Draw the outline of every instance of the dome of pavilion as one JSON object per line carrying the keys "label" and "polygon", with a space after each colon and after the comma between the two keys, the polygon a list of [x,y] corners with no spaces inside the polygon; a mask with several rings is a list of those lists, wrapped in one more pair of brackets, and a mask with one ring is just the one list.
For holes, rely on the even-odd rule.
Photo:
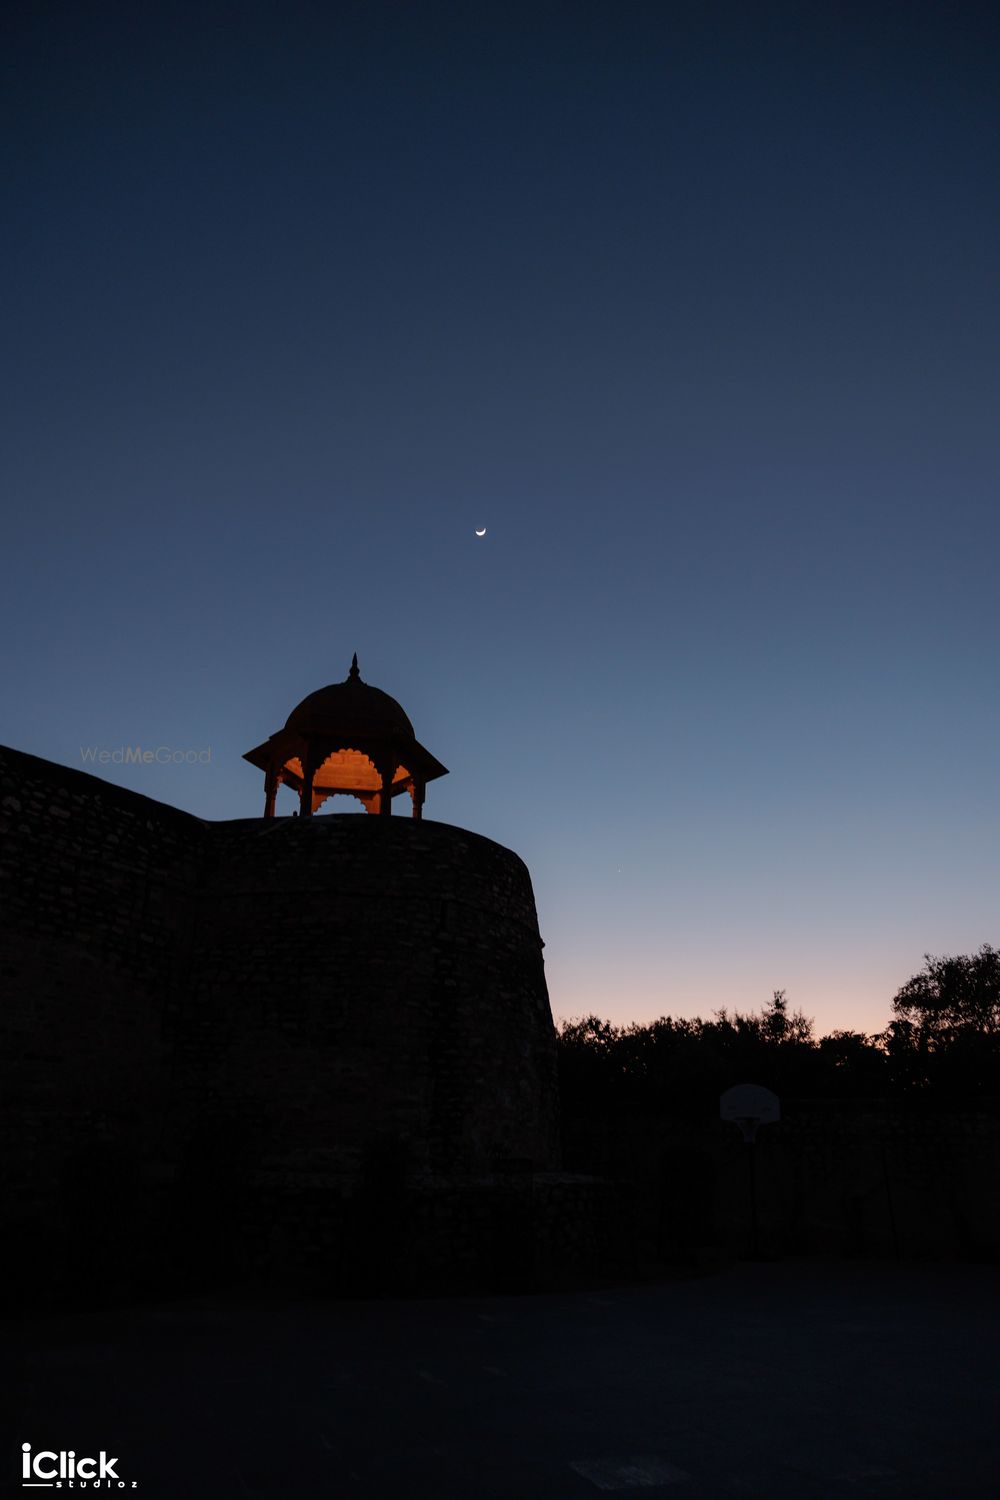
{"label": "dome of pavilion", "polygon": [[285,724],[286,730],[308,735],[401,735],[413,739],[414,731],[411,722],[400,704],[387,693],[360,680],[356,654],[348,678],[344,681],[328,685],[311,693],[293,709]]}

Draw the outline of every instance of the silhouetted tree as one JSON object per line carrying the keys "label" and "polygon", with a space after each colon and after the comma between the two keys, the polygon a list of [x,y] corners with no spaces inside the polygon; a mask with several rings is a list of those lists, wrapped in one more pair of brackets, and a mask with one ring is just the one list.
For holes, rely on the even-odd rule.
{"label": "silhouetted tree", "polygon": [[559,1038],[561,1094],[565,1110],[627,1107],[641,1110],[715,1116],[719,1093],[731,1084],[751,1079],[782,1091],[816,1092],[814,1025],[800,1010],[789,1014],[784,992],[778,991],[769,1007],[756,1014],[716,1012],[712,1020],[660,1018],[649,1024],[618,1027],[593,1015],[563,1023]]}
{"label": "silhouetted tree", "polygon": [[1000,953],[986,944],[972,957],[926,959],[926,969],[906,983],[893,1000],[894,1019],[876,1036],[842,1029],[816,1040],[813,1021],[800,1010],[790,1011],[785,990],[774,991],[770,1004],[755,1014],[717,1010],[710,1020],[661,1017],[652,1023],[617,1026],[594,1015],[564,1023],[558,1036],[563,1111],[581,1116],[591,1111],[635,1110],[660,1114],[715,1115],[719,1093],[732,1084],[753,1080],[788,1098],[879,1098],[887,1096],[945,1100],[971,1095],[1000,1094]]}
{"label": "silhouetted tree", "polygon": [[564,1022],[558,1034],[560,1094],[564,1107],[575,1108],[605,1106],[610,1102],[613,1079],[617,1064],[614,1052],[620,1029],[594,1015]]}
{"label": "silhouetted tree", "polygon": [[898,991],[892,1003],[896,1019],[885,1035],[886,1051],[897,1073],[906,1073],[915,1087],[931,1086],[949,1094],[1000,1092],[1000,951],[985,943],[976,954],[938,958],[925,953],[925,967]]}
{"label": "silhouetted tree", "polygon": [[891,1021],[885,1030],[874,1039],[885,1056],[890,1090],[894,1094],[904,1094],[918,1092],[929,1084],[927,1047],[920,1040],[918,1028],[908,1020]]}
{"label": "silhouetted tree", "polygon": [[978,952],[970,956],[936,958],[925,953],[925,968],[898,991],[892,1003],[896,1018],[914,1023],[934,1042],[948,1041],[964,1030],[984,1036],[1000,1036],[1000,951],[984,943]]}
{"label": "silhouetted tree", "polygon": [[890,1077],[887,1053],[878,1036],[841,1029],[837,1029],[817,1042],[819,1088],[816,1093],[824,1097],[874,1098],[884,1096],[889,1085]]}
{"label": "silhouetted tree", "polygon": [[785,1039],[789,1023],[787,1013],[786,990],[775,990],[773,994],[772,1003],[769,1009],[761,1014],[768,1037],[775,1042],[779,1042]]}
{"label": "silhouetted tree", "polygon": [[789,1015],[785,990],[778,990],[773,992],[771,1005],[761,1013],[762,1021],[769,1036],[778,1043],[813,1045],[814,1040],[814,1022],[800,1010],[795,1010]]}

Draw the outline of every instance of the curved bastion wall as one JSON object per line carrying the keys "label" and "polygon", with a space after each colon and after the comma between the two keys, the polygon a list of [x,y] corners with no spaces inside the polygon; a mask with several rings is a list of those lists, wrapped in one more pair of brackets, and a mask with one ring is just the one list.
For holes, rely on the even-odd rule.
{"label": "curved bastion wall", "polygon": [[0,750],[0,958],[9,1046],[3,1066],[15,1219],[55,1228],[88,1193],[142,1194],[151,1179],[164,1184],[192,1175],[223,1183],[256,1171],[277,1185],[293,1177],[349,1183],[386,1166],[412,1183],[487,1172],[498,1160],[527,1159],[541,1172],[558,1166],[555,1042],[529,871],[515,854],[478,835],[434,822],[349,815],[210,823],[89,775],[12,750]]}
{"label": "curved bastion wall", "polygon": [[372,1154],[396,1159],[410,1176],[481,1172],[499,1159],[527,1158],[541,1171],[558,1163],[555,1043],[530,876],[519,857],[489,840],[443,823],[355,815],[327,815],[308,819],[245,820],[209,826],[186,995],[169,1019],[168,1045],[194,1109],[255,1121],[265,1143],[261,1166],[355,1176]]}

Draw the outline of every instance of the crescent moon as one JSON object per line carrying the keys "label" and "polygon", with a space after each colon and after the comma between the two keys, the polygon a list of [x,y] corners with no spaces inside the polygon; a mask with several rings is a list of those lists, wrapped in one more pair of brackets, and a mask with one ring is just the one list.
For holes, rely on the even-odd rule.
{"label": "crescent moon", "polygon": [[478,537],[482,537],[486,535],[487,528],[483,527],[482,529],[476,529],[474,534]]}

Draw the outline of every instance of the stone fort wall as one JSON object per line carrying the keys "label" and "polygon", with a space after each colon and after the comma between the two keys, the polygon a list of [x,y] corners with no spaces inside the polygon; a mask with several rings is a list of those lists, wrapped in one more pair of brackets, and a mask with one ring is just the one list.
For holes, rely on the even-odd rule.
{"label": "stone fort wall", "polygon": [[517,1159],[541,1173],[559,1166],[555,1043],[530,877],[520,858],[489,840],[442,823],[345,815],[209,823],[84,773],[0,749],[0,975],[7,1042],[0,1085],[10,1106],[3,1129],[14,1236],[34,1265],[88,1216],[99,1254],[113,1256],[121,1234],[143,1255],[163,1228],[213,1220],[265,1242],[280,1234],[280,1205],[305,1182],[309,1192],[385,1199],[487,1174]]}
{"label": "stone fort wall", "polygon": [[200,820],[80,773],[4,749],[0,753],[0,992],[4,1045],[0,1052],[0,1082],[4,1204],[11,1244],[22,1245],[28,1267],[56,1259],[60,1234],[106,1210],[114,1217],[135,1182],[164,1154],[170,1072],[164,1045],[164,1018],[170,1001],[187,983],[187,941],[197,895],[205,826]]}
{"label": "stone fort wall", "polygon": [[556,1165],[557,1153],[555,1045],[533,897],[527,869],[516,855],[482,837],[442,824],[401,818],[331,815],[304,819],[249,820],[209,826],[187,989],[169,1015],[170,1050],[194,1103],[266,1118],[266,1164],[356,1174],[372,1156],[396,1155],[411,1175],[485,1171],[498,1158],[529,1158],[540,1171]]}

